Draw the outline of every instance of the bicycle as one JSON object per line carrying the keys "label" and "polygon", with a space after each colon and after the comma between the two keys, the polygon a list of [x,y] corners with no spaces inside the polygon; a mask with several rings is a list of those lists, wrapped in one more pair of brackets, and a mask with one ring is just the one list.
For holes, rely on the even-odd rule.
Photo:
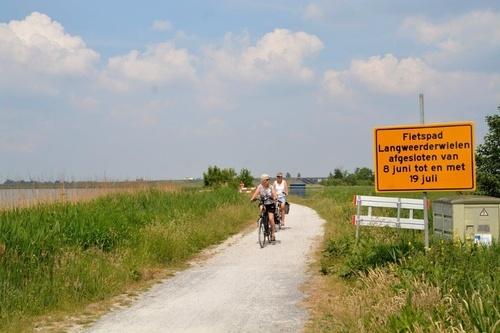
{"label": "bicycle", "polygon": [[275,224],[277,227],[277,229],[281,230],[282,228],[282,224],[281,222],[282,220],[280,206],[280,202],[277,200],[275,203],[275,212],[274,216]]}
{"label": "bicycle", "polygon": [[[282,216],[280,207],[283,202],[278,198],[275,203],[276,208],[275,211],[275,222],[278,226],[280,230],[284,227],[282,223]],[[289,205],[285,195],[284,199],[285,207],[285,214],[288,214],[287,209],[289,209]]]}
{"label": "bicycle", "polygon": [[[258,239],[260,247],[262,248],[265,246],[266,240],[267,238],[267,242],[270,243],[272,242],[271,237],[271,226],[269,223],[269,217],[267,212],[264,208],[260,213],[259,217],[257,221],[258,227]],[[259,200],[259,207],[264,206],[263,200]]]}
{"label": "bicycle", "polygon": [[258,225],[258,240],[261,248],[265,247],[266,237],[269,244],[271,241],[271,235],[269,221],[268,214],[265,209],[263,210],[262,210],[259,217],[257,221]]}

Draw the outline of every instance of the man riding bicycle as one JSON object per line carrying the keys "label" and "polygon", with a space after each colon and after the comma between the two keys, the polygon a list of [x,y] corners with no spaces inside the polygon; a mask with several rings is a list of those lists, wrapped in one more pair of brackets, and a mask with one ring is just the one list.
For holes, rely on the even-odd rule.
{"label": "man riding bicycle", "polygon": [[265,210],[268,216],[269,223],[271,227],[271,241],[275,241],[275,224],[274,220],[275,204],[277,197],[274,187],[270,185],[270,177],[266,174],[262,174],[261,179],[261,184],[258,185],[251,198],[251,201],[254,201],[259,195],[261,203],[260,207],[261,211]]}

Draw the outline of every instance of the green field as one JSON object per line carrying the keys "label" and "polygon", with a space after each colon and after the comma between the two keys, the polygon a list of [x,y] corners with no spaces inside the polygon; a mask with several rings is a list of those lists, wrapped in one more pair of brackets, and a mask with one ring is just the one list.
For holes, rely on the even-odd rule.
{"label": "green field", "polygon": [[[252,223],[256,207],[248,203],[248,195],[242,195],[231,189],[206,190],[190,189],[162,191],[158,189],[138,190],[132,193],[110,194],[87,202],[46,204],[0,212],[0,332],[30,331],[49,317],[63,319],[65,315],[80,314],[91,304],[105,303],[114,296],[141,290],[147,283],[163,277],[167,271],[177,269],[207,246],[218,243]],[[373,187],[354,186],[316,187],[304,198],[293,197],[292,201],[313,207],[326,221],[325,237],[313,268],[316,273],[310,284],[313,291],[307,303],[312,315],[306,331],[315,332],[498,332],[500,323],[499,306],[499,270],[500,252],[498,244],[487,247],[445,242],[431,238],[430,251],[423,251],[423,232],[382,228],[362,228],[360,242],[356,245],[351,217],[355,210],[351,201],[355,194],[373,195]],[[431,199],[456,193],[433,193]],[[420,197],[418,193],[399,195],[406,197]]]}
{"label": "green field", "polygon": [[248,203],[248,197],[226,188],[213,191],[203,191],[192,189],[169,192],[152,189],[134,193],[112,194],[88,202],[47,204],[34,207],[0,212],[0,331],[15,332],[32,330],[35,323],[45,316],[56,313],[77,313],[90,303],[100,301],[125,292],[133,285],[152,279],[154,272],[179,265],[207,246],[218,243],[241,230],[252,221],[256,208]]}
{"label": "green field", "polygon": [[[388,228],[362,227],[359,244],[355,244],[355,228],[351,223],[351,216],[356,213],[352,203],[354,194],[375,195],[372,187],[335,187],[313,192],[299,202],[314,208],[327,221],[325,238],[316,269],[322,276],[318,291],[309,301],[313,309],[313,317],[308,326],[309,332],[500,332],[500,309],[499,276],[500,248],[497,243],[487,247],[464,243],[453,243],[433,239],[431,234],[430,251],[424,252],[423,231],[397,230]],[[430,199],[450,195],[457,193],[432,193]],[[418,193],[399,193],[400,197],[419,197]]]}

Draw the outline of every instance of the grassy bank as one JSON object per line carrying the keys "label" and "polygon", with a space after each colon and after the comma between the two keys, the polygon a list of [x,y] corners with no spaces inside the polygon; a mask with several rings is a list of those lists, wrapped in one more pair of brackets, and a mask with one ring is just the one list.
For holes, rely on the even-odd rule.
{"label": "grassy bank", "polygon": [[[456,244],[431,239],[431,250],[426,254],[423,248],[423,232],[383,228],[362,228],[360,241],[357,246],[354,241],[355,229],[351,222],[351,216],[356,212],[351,201],[354,194],[374,195],[372,187],[337,187],[313,194],[301,202],[315,209],[327,221],[325,238],[317,269],[316,290],[312,294],[310,302],[314,316],[308,326],[309,332],[500,332],[500,315],[499,276],[500,248],[497,243],[487,248],[468,244]],[[444,196],[448,193],[433,193],[431,198]],[[403,197],[415,197],[419,194],[399,194]]]}
{"label": "grassy bank", "polygon": [[131,284],[149,278],[148,271],[155,268],[163,268],[180,263],[207,246],[217,243],[240,230],[249,223],[255,212],[255,207],[248,204],[248,198],[227,188],[211,192],[199,192],[194,190],[170,192],[155,190],[109,195],[89,202],[42,205],[30,208],[0,212],[0,331],[26,331],[31,329],[36,317],[55,311],[72,312],[87,304],[124,292]]}

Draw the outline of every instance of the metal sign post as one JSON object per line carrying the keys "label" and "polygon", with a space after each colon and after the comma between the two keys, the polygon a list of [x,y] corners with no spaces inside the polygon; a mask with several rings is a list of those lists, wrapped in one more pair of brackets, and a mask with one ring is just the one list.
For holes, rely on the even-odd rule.
{"label": "metal sign post", "polygon": [[[429,248],[429,231],[428,210],[428,203],[427,192],[423,192],[424,210],[423,209],[424,219],[424,243],[426,252]],[[420,93],[419,96],[420,116],[420,120],[421,124],[425,124],[424,111],[424,97],[423,93]]]}
{"label": "metal sign post", "polygon": [[[357,195],[355,197],[355,202],[357,209],[356,217],[358,220],[361,212],[361,196]],[[356,224],[356,245],[359,239],[359,220]]]}

